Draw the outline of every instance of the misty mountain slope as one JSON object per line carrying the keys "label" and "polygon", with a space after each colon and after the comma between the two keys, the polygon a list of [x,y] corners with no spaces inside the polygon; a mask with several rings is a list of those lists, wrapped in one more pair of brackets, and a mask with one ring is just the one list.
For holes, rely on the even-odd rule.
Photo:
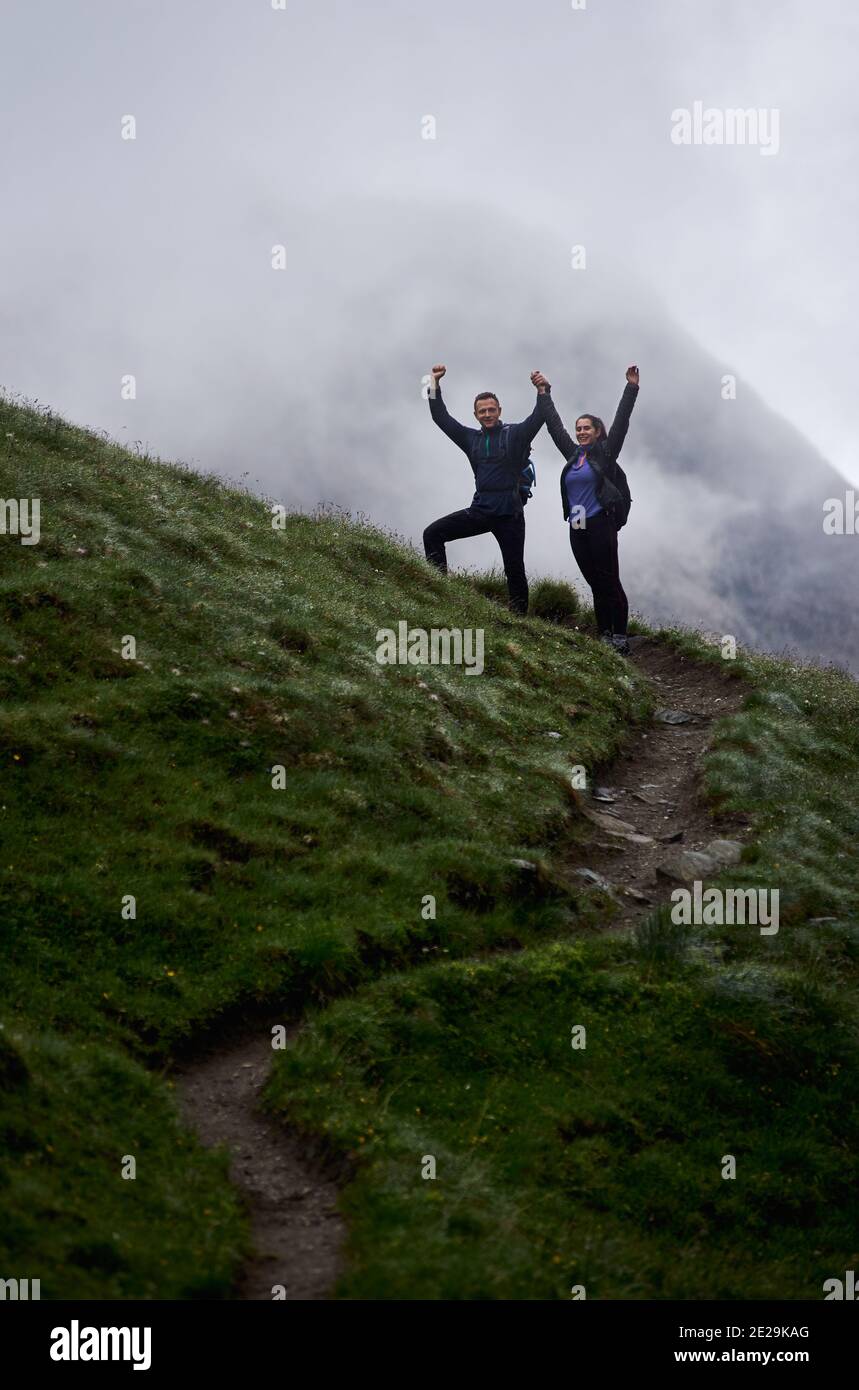
{"label": "misty mountain slope", "polygon": [[[766,526],[766,543],[760,543],[761,517],[738,524],[720,553],[720,573],[714,580],[714,588],[732,611],[741,611],[748,642],[775,652],[788,648],[804,656],[834,663],[859,673],[859,618],[851,598],[859,555],[856,536],[823,535],[820,523],[823,515],[813,516],[811,502],[807,507],[771,519]],[[844,486],[836,484],[827,496],[844,498]]]}

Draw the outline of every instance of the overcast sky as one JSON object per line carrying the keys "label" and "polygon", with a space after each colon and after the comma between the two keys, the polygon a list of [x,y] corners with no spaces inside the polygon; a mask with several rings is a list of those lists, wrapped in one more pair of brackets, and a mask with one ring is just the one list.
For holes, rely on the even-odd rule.
{"label": "overcast sky", "polygon": [[[378,447],[379,473],[398,467],[421,479],[422,513],[405,527],[419,537],[444,440],[432,435],[419,396],[420,374],[441,358],[461,418],[477,388],[510,391],[504,418],[521,418],[532,406],[528,370],[554,371],[540,347],[576,333],[578,300],[602,307],[616,332],[618,395],[627,361],[639,360],[644,391],[655,387],[635,324],[672,321],[728,372],[800,428],[845,476],[859,483],[854,424],[857,359],[857,70],[859,13],[849,0],[588,0],[582,10],[563,0],[285,0],[281,10],[267,0],[5,0],[0,78],[3,111],[0,382],[80,422],[235,477],[245,472],[273,495],[307,504],[325,495],[403,525],[403,505],[385,511],[386,488],[350,487],[354,447]],[[671,112],[696,104],[768,111],[771,145],[676,145]],[[459,473],[434,514],[468,502],[468,480]],[[137,399],[120,398],[124,373],[136,377]],[[271,248],[286,246],[286,269],[271,269]],[[585,246],[586,269],[571,268],[571,246]],[[136,119],[136,139],[120,138],[126,116]]]}

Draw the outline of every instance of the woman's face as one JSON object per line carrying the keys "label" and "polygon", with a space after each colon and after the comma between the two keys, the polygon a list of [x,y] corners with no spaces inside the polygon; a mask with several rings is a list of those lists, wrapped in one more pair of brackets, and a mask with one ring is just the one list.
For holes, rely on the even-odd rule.
{"label": "woman's face", "polygon": [[577,441],[581,447],[587,447],[596,441],[598,436],[598,431],[590,417],[584,416],[577,419],[575,427]]}

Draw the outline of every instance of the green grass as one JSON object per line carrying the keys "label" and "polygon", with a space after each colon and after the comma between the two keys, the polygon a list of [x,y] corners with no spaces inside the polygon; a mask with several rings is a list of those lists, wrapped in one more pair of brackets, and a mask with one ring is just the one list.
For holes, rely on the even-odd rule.
{"label": "green grass", "polygon": [[[559,1298],[581,1283],[594,1298],[819,1299],[824,1279],[857,1265],[859,1217],[853,1161],[857,1142],[859,930],[859,795],[855,775],[859,745],[859,686],[843,673],[744,652],[729,667],[699,633],[673,630],[657,634],[690,660],[717,665],[753,687],[741,712],[719,723],[702,786],[714,810],[743,812],[753,825],[742,863],[713,881],[721,886],[779,889],[781,927],[772,937],[745,926],[679,928],[663,908],[642,924],[632,940],[589,939],[528,950],[514,958],[448,963],[372,986],[316,1018],[290,1054],[278,1057],[268,1103],[357,1163],[357,1177],[346,1196],[351,1222],[351,1260],[340,1294],[356,1298]],[[585,1053],[569,1047],[570,1028],[582,1022],[589,1032]],[[721,1160],[728,1153],[738,1160],[736,1180],[721,1178]],[[436,1180],[421,1177],[421,1158],[430,1153],[438,1162]]]}
{"label": "green grass", "polygon": [[[593,898],[570,888],[550,860],[577,820],[568,767],[609,758],[650,706],[650,692],[620,661],[576,632],[513,617],[476,593],[467,580],[444,580],[398,540],[340,515],[290,515],[279,531],[262,501],[180,467],[140,458],[45,411],[1,402],[0,493],[41,499],[41,541],[32,547],[0,536],[0,894],[4,967],[0,1008],[7,1035],[27,1037],[29,1128],[7,1131],[12,1170],[39,1163],[46,1220],[13,1226],[1,1253],[4,1268],[28,1267],[57,1298],[116,1291],[116,1276],[60,1258],[82,1218],[64,1174],[89,1165],[94,1189],[115,1192],[132,1214],[144,1184],[121,1182],[117,1156],[130,1151],[118,1082],[105,1081],[103,1123],[110,1142],[93,1145],[89,1114],[57,1081],[55,1058],[99,1046],[140,1079],[200,1030],[261,1000],[277,1001],[286,1013],[345,992],[393,967],[573,934],[599,915]],[[241,1221],[232,1198],[232,1217],[205,1234],[219,1179],[191,1145],[167,1168],[157,1143],[170,1096],[156,1080],[137,1141],[160,1153],[161,1196],[174,1189],[182,1206],[180,1230],[199,1223],[215,1288],[224,1291]],[[377,630],[399,624],[484,628],[486,672],[478,678],[455,666],[388,666],[377,663]],[[151,1253],[177,1221],[170,1203],[153,1203],[141,1221],[130,1215],[122,1287],[127,1296],[153,1297]],[[86,1241],[111,1249],[116,1212],[107,1200],[89,1210]],[[52,1111],[66,1134],[65,1166],[45,1160],[41,1116]],[[176,1296],[197,1296],[191,1258],[169,1287]],[[421,914],[427,894],[437,899],[436,920]],[[538,864],[536,874],[515,867],[516,857]],[[272,787],[275,767],[284,768],[284,789]]]}
{"label": "green grass", "polygon": [[0,1205],[3,1215],[2,1259],[5,1277],[40,1279],[42,1299],[91,1298],[197,1299],[221,1297],[247,1244],[245,1223],[227,1179],[225,1158],[205,1151],[178,1125],[168,1086],[114,1046],[62,1036],[51,1030],[36,1034],[11,1033],[7,1024],[0,1034],[0,1141],[4,1158],[0,1176]]}
{"label": "green grass", "polygon": [[[694,633],[663,630],[658,635],[690,658],[728,668],[755,688],[741,711],[718,729],[705,771],[704,791],[713,806],[726,811],[741,811],[751,817],[756,832],[744,856],[755,885],[779,889],[782,929],[771,941],[769,954],[806,965],[833,956],[838,973],[850,968],[856,953],[859,910],[856,838],[859,833],[859,786],[856,776],[859,754],[859,684],[846,673],[834,668],[819,668],[793,660],[742,652],[735,663],[722,660],[719,650]],[[750,948],[747,937],[726,944],[733,958],[743,956]],[[817,917],[835,917],[835,923],[819,923],[811,932],[805,924]]]}
{"label": "green grass", "polygon": [[[498,575],[443,579],[401,540],[334,512],[292,516],[276,531],[263,501],[181,467],[134,455],[45,411],[0,401],[0,494],[42,498],[42,540],[34,547],[0,535],[0,887],[4,969],[0,998],[0,1275],[41,1279],[43,1297],[226,1297],[248,1235],[221,1156],[205,1154],[177,1122],[165,1063],[191,1039],[262,1002],[312,1019],[296,1046],[276,1054],[268,1104],[354,1165],[343,1199],[351,1229],[345,1298],[563,1298],[580,1282],[592,1297],[819,1297],[821,1281],[855,1266],[856,1030],[859,687],[844,675],[743,652],[729,668],[753,689],[751,699],[718,729],[703,785],[713,807],[741,811],[753,824],[744,862],[721,881],[780,888],[782,929],[767,939],[747,928],[700,928],[683,936],[659,913],[630,938],[599,935],[609,904],[569,883],[563,853],[581,829],[568,769],[607,763],[653,707],[650,687],[617,656],[575,629],[588,615],[565,584],[534,585],[535,616],[523,622],[498,605]],[[404,621],[413,627],[484,628],[486,671],[378,664],[376,632]],[[727,663],[697,633],[662,632],[690,661]],[[736,1182],[720,1178],[724,1153],[738,1158]],[[571,1027],[587,1026],[587,1049],[570,1048]],[[437,1179],[421,1178],[423,1156],[436,1157]],[[138,1161],[134,1182],[120,1175],[127,1154]]]}
{"label": "green grass", "polygon": [[[859,1061],[854,1016],[835,991],[809,986],[801,971],[717,968],[702,961],[663,972],[628,939],[599,938],[540,947],[489,961],[454,962],[387,979],[322,1013],[291,1053],[280,1054],[269,1100],[359,1164],[345,1203],[351,1226],[350,1264],[340,1296],[364,1299],[557,1299],[583,1284],[588,1298],[771,1299],[819,1297],[823,1278],[852,1265],[859,1214],[854,1155],[859,1136]],[[723,1158],[736,1158],[737,1178],[722,1179]],[[573,1027],[585,1027],[585,1048],[572,1048]],[[436,1178],[422,1177],[428,1155],[435,1158]]]}
{"label": "green grass", "polygon": [[[570,626],[584,616],[592,619],[592,610],[581,605],[576,590],[568,583],[548,578],[542,578],[530,583],[529,614],[532,618],[539,618],[560,625]],[[477,592],[501,605],[506,605],[508,596],[506,582],[501,571],[493,569],[487,572],[467,575],[468,580]]]}

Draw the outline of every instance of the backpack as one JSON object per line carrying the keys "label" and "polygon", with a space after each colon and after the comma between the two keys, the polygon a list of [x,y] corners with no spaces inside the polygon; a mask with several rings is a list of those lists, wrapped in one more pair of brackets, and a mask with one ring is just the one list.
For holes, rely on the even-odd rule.
{"label": "backpack", "polygon": [[621,497],[621,502],[615,504],[614,511],[617,530],[621,529],[627,522],[632,501],[627,478],[623,469],[616,461],[616,485]]}
{"label": "backpack", "polygon": [[519,488],[519,494],[523,507],[525,506],[532,495],[532,491],[536,488],[536,470],[534,462],[529,458],[523,467],[520,475]]}

